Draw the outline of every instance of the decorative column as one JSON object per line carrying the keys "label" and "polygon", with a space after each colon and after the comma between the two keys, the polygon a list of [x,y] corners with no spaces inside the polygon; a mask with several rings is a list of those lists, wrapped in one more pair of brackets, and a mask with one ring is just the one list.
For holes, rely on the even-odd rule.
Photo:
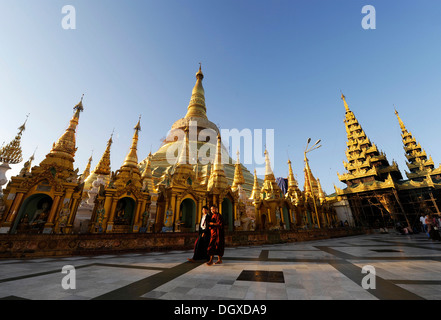
{"label": "decorative column", "polygon": [[55,195],[54,199],[49,215],[48,219],[44,227],[44,229],[43,233],[52,233],[52,230],[54,226],[54,222],[56,215],[59,210],[59,206],[62,195]]}
{"label": "decorative column", "polygon": [[118,200],[119,199],[112,199],[112,202],[108,219],[106,221],[107,211],[105,215],[106,215],[104,221],[105,219],[105,228],[106,232],[112,232],[113,228],[114,220],[115,213]]}

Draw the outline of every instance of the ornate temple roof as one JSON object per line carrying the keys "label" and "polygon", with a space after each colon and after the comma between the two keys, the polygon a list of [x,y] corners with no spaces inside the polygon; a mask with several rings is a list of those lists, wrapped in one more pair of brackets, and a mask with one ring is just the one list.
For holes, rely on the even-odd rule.
{"label": "ornate temple roof", "polygon": [[407,129],[399,115],[398,111],[395,108],[395,113],[397,117],[401,130],[401,135],[404,147],[406,159],[407,159],[406,164],[411,173],[406,171],[406,176],[410,179],[425,177],[429,173],[431,173],[434,169],[434,163],[431,157],[428,158],[426,153],[419,143],[417,143],[411,132],[407,130]]}
{"label": "ornate temple roof", "polygon": [[397,165],[394,161],[391,166],[383,152],[379,152],[377,146],[371,142],[362,128],[354,114],[349,108],[344,95],[342,93],[341,97],[343,101],[345,109],[345,119],[344,121],[348,140],[347,145],[346,156],[349,162],[342,162],[348,173],[341,175],[337,173],[340,181],[350,185],[374,180],[385,181],[390,173],[392,178],[396,180],[403,179]]}

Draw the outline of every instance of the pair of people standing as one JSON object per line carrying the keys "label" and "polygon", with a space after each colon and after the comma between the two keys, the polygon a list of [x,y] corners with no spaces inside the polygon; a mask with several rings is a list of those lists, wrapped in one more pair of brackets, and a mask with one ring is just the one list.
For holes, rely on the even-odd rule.
{"label": "pair of people standing", "polygon": [[191,262],[198,260],[208,260],[207,265],[212,265],[214,256],[217,255],[218,259],[214,264],[222,264],[222,257],[224,253],[225,242],[224,231],[224,225],[222,217],[215,205],[210,206],[211,213],[208,209],[206,205],[202,209],[202,213],[203,213],[199,227],[199,232],[198,239],[196,240],[193,258],[187,260]]}

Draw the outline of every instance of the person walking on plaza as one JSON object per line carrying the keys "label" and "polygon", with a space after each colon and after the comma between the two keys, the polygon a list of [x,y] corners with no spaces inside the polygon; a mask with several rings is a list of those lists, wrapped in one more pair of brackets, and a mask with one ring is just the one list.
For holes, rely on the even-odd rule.
{"label": "person walking on plaza", "polygon": [[426,214],[425,219],[425,232],[428,237],[430,237],[430,230],[431,222],[429,214]]}
{"label": "person walking on plaza", "polygon": [[193,257],[187,261],[194,262],[197,260],[203,260],[208,261],[209,257],[207,252],[210,239],[210,229],[208,228],[208,224],[211,218],[211,214],[207,206],[202,207],[202,217],[199,226],[198,237],[195,243],[194,252]]}
{"label": "person walking on plaza", "polygon": [[207,252],[210,257],[209,261],[207,263],[209,266],[213,264],[213,258],[216,254],[218,256],[218,260],[214,264],[222,264],[222,258],[224,254],[225,241],[224,230],[224,224],[223,219],[221,215],[218,211],[217,206],[213,205],[211,207],[211,218],[209,223],[210,233],[211,234]]}
{"label": "person walking on plaza", "polygon": [[421,214],[420,220],[422,229],[423,232],[427,233],[427,231],[426,218],[424,215],[425,214]]}

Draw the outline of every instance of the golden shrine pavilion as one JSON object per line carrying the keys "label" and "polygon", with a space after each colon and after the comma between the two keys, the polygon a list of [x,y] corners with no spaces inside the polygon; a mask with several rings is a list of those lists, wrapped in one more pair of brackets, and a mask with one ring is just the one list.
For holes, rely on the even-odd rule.
{"label": "golden shrine pavilion", "polygon": [[[113,140],[111,136],[102,156],[92,171],[92,156],[82,174],[73,166],[76,150],[75,133],[83,107],[83,98],[74,108],[74,114],[66,131],[54,144],[52,149],[41,163],[31,168],[33,157],[25,164],[19,175],[12,177],[4,191],[0,208],[0,233],[43,233],[47,234],[92,233],[146,233],[169,232],[195,232],[201,216],[202,206],[216,204],[223,217],[228,231],[283,230],[311,227],[328,227],[337,223],[336,213],[323,191],[319,179],[314,178],[305,153],[305,190],[301,191],[293,175],[292,164],[288,161],[288,178],[276,179],[271,168],[268,151],[265,150],[265,175],[263,180],[257,178],[256,171],[252,174],[240,161],[239,153],[235,162],[231,157],[223,144],[219,128],[208,119],[203,84],[204,75],[199,67],[186,115],[173,124],[168,137],[158,151],[139,161],[138,156],[138,145],[141,129],[141,117],[136,124],[128,152],[122,165],[116,170],[112,171],[110,157]],[[15,141],[13,150],[3,148],[0,153],[21,152],[19,142]],[[202,140],[196,137],[208,131],[214,135],[214,139]],[[193,158],[192,150],[196,150],[204,156]]]}

